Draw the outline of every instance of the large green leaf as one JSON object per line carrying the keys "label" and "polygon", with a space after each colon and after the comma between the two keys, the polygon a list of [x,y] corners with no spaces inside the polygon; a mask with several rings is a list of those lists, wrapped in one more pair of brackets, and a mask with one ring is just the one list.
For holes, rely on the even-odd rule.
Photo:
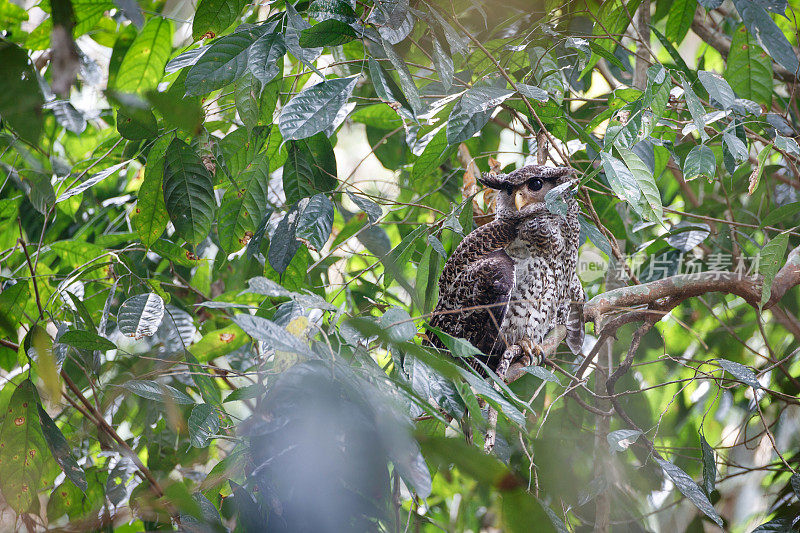
{"label": "large green leaf", "polygon": [[219,429],[219,416],[213,406],[206,403],[195,405],[187,422],[190,438],[191,445],[198,448],[202,448],[208,446],[210,438],[211,440]]}
{"label": "large green leaf", "polygon": [[729,109],[734,103],[736,96],[727,81],[721,76],[715,73],[702,70],[698,72],[698,79],[714,101],[720,105],[722,109]]}
{"label": "large green leaf", "polygon": [[760,42],[774,60],[791,72],[796,72],[799,66],[798,57],[794,50],[781,29],[776,24],[761,4],[747,0],[733,0],[734,4],[749,32],[758,38]]}
{"label": "large green leaf", "polygon": [[166,209],[162,187],[164,172],[164,165],[165,153],[172,140],[172,136],[164,135],[155,142],[148,155],[148,160],[145,167],[144,178],[140,186],[137,197],[137,201],[132,218],[133,225],[143,244],[149,248],[154,244],[163,233],[169,220],[169,216]]}
{"label": "large green leaf", "polygon": [[660,223],[663,216],[663,207],[659,191],[655,183],[653,174],[639,156],[631,150],[623,148],[617,148],[619,152],[636,181],[642,197],[641,203],[643,211],[648,219]]}
{"label": "large green leaf", "polygon": [[758,44],[756,40],[747,30],[744,25],[740,25],[734,32],[728,56],[724,75],[737,95],[741,98],[749,99],[765,105],[770,106],[772,100],[773,76],[772,60]]}
{"label": "large green leaf", "polygon": [[78,464],[72,455],[72,451],[62,432],[49,415],[40,405],[37,405],[40,422],[44,438],[54,458],[65,474],[79,490],[85,493],[88,488],[85,471]]}
{"label": "large green leaf", "polygon": [[247,67],[254,77],[261,83],[262,89],[281,72],[281,65],[277,62],[282,58],[286,51],[286,45],[283,36],[279,33],[266,33],[253,43],[248,52]]}
{"label": "large green leaf", "polygon": [[6,336],[10,337],[13,341],[17,341],[17,328],[20,322],[24,317],[23,312],[29,299],[29,284],[24,280],[5,288],[0,294],[0,326]]}
{"label": "large green leaf", "polygon": [[681,493],[685,496],[699,509],[721,527],[723,523],[722,519],[716,511],[708,498],[690,476],[679,467],[672,463],[658,457],[654,458],[661,467],[666,475],[675,485]]}
{"label": "large green leaf", "polygon": [[413,181],[416,182],[438,169],[440,165],[454,149],[454,145],[448,142],[445,128],[443,127],[436,132],[425,147],[422,153],[417,160],[413,164],[411,173]]}
{"label": "large green leaf", "polygon": [[44,101],[36,79],[36,75],[30,65],[26,52],[16,45],[4,40],[0,40],[0,118],[14,129],[21,138],[31,143],[37,143],[43,126],[43,113],[42,108]]}
{"label": "large green leaf", "polygon": [[162,321],[165,309],[163,299],[155,293],[147,293],[133,296],[125,301],[120,307],[117,317],[119,330],[125,335],[138,339],[155,334]]}
{"label": "large green leaf", "polygon": [[296,239],[296,232],[300,214],[307,200],[304,199],[293,206],[281,220],[272,235],[268,252],[268,260],[270,265],[277,273],[281,274],[285,272],[301,245],[300,241]]}
{"label": "large green leaf", "polygon": [[18,514],[31,511],[34,505],[38,510],[38,492],[41,487],[42,477],[46,462],[47,445],[42,431],[38,413],[39,401],[35,386],[31,381],[26,379],[17,386],[3,414],[4,418],[0,434],[0,490],[7,504]]}
{"label": "large green leaf", "polygon": [[334,214],[334,207],[332,203],[325,194],[320,193],[313,196],[306,205],[299,218],[296,233],[296,237],[307,244],[311,249],[319,251],[322,249],[330,236],[333,224]]}
{"label": "large green leaf", "polygon": [[156,88],[164,74],[164,70],[171,53],[173,29],[172,21],[166,18],[158,17],[153,17],[147,23],[129,48],[125,55],[116,78],[115,87],[118,91],[136,93]]}
{"label": "large green leaf", "polygon": [[481,130],[490,118],[495,108],[514,93],[514,91],[496,87],[473,87],[465,93],[451,111],[446,128],[446,135],[448,144],[455,144],[465,141]]}
{"label": "large green leaf", "polygon": [[154,381],[146,380],[128,380],[120,386],[139,396],[148,399],[169,404],[170,403],[187,405],[191,405],[195,403],[193,399],[185,393],[171,386]]}
{"label": "large green leaf", "polygon": [[684,79],[682,82],[682,86],[687,105],[695,125],[702,139],[704,140],[708,139],[708,135],[705,131],[705,110],[699,99],[694,92],[690,84]]}
{"label": "large green leaf", "polygon": [[294,353],[301,355],[310,355],[310,350],[308,346],[297,337],[293,335],[283,328],[271,321],[258,316],[242,313],[234,316],[232,320],[250,336],[265,343],[268,347],[278,350]]}
{"label": "large green leaf", "polygon": [[355,31],[349,25],[334,19],[328,19],[302,31],[299,41],[300,46],[307,48],[326,46],[336,46],[345,44],[357,38]]}
{"label": "large green leaf", "polygon": [[782,266],[788,245],[789,233],[783,232],[774,237],[761,249],[757,264],[759,273],[763,275],[762,290],[760,305],[762,307],[769,301],[771,294],[772,283],[778,271]]}
{"label": "large green leaf", "polygon": [[283,185],[287,203],[293,204],[304,198],[310,197],[319,192],[326,192],[334,189],[338,183],[336,175],[336,159],[330,142],[324,134],[318,133],[311,138],[289,142],[288,158],[284,166],[283,175]]}
{"label": "large green leaf", "polygon": [[223,197],[218,216],[218,228],[220,243],[225,251],[229,253],[237,251],[247,244],[252,237],[259,223],[264,217],[268,209],[269,161],[266,153],[260,153],[244,172],[240,173],[235,181],[226,191]]}
{"label": "large green leaf", "polygon": [[168,147],[165,156],[163,186],[165,206],[175,227],[177,234],[195,246],[209,234],[216,206],[212,177],[193,149],[180,139],[174,138]]}
{"label": "large green leaf", "polygon": [[697,6],[697,0],[676,0],[671,2],[665,32],[666,38],[675,43],[680,44],[686,35],[693,19]]}
{"label": "large green leaf", "polygon": [[357,76],[347,78],[327,79],[311,87],[305,89],[289,101],[283,108],[279,121],[280,132],[285,140],[291,140],[304,139],[326,130],[334,124],[338,114],[349,98],[358,80]]}
{"label": "large green leaf", "polygon": [[192,37],[196,41],[204,37],[214,37],[220,34],[234,23],[243,9],[247,4],[246,0],[200,0],[195,13],[192,28]]}
{"label": "large green leaf", "polygon": [[716,170],[716,159],[713,151],[708,146],[702,145],[697,145],[691,149],[684,162],[683,169],[684,179],[688,180],[698,176],[702,176],[713,177]]}
{"label": "large green leaf", "polygon": [[263,30],[259,26],[235,32],[221,38],[211,44],[209,50],[203,54],[189,71],[186,80],[186,95],[202,95],[223,87],[233,82],[243,75],[248,65],[249,49],[263,34]]}

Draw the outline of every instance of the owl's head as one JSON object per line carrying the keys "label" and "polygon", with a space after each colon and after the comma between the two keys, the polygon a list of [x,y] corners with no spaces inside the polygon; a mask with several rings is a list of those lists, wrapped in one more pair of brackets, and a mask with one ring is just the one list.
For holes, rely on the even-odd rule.
{"label": "owl's head", "polygon": [[575,170],[565,167],[548,167],[537,165],[527,165],[508,174],[485,174],[478,180],[485,186],[497,190],[496,205],[496,211],[499,218],[509,217],[513,218],[524,217],[528,213],[538,212],[537,206],[543,208],[545,201],[545,195],[554,188],[565,183],[573,181],[572,176]]}

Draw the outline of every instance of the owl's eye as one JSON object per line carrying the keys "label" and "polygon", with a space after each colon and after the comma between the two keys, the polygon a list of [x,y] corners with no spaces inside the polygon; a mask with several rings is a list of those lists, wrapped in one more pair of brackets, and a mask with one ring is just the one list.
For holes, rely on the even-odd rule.
{"label": "owl's eye", "polygon": [[528,187],[533,191],[537,191],[541,189],[543,185],[543,181],[539,178],[532,178],[532,179],[528,181]]}

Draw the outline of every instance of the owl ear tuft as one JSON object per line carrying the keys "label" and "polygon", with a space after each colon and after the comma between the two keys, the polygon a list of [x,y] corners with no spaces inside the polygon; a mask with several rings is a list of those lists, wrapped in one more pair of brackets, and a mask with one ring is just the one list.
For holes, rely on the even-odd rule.
{"label": "owl ear tuft", "polygon": [[479,179],[478,177],[478,182],[485,187],[488,187],[494,189],[502,189],[506,185],[507,181],[507,174],[488,173],[484,173]]}

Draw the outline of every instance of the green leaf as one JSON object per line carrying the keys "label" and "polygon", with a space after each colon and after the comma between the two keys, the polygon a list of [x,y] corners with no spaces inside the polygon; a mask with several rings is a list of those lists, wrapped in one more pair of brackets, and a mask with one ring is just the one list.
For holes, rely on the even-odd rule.
{"label": "green leaf", "polygon": [[685,496],[699,509],[721,527],[724,525],[722,519],[718,514],[711,503],[708,498],[690,476],[679,467],[672,463],[658,457],[655,457],[656,462],[661,466],[666,476],[670,478],[681,493]]}
{"label": "green leaf", "polygon": [[705,111],[700,101],[687,81],[683,78],[682,85],[687,105],[696,127],[702,139],[705,140],[709,138],[705,130],[705,123],[704,119]]}
{"label": "green leaf", "polygon": [[706,440],[702,434],[700,434],[703,469],[703,488],[708,496],[714,491],[717,473],[716,463],[714,451]]}
{"label": "green leaf", "polygon": [[146,109],[134,110],[134,113],[128,114],[129,110],[120,108],[116,113],[116,123],[117,129],[122,137],[131,140],[140,140],[154,138],[158,133],[158,124],[155,116],[150,110]]}
{"label": "green leaf", "polygon": [[395,50],[391,43],[382,38],[380,39],[386,56],[394,67],[398,75],[404,96],[407,100],[413,113],[417,113],[422,110],[423,105],[420,96],[419,91],[415,84],[409,69],[405,62]]}
{"label": "green leaf", "polygon": [[256,383],[233,390],[225,399],[224,402],[226,403],[234,401],[240,401],[248,399],[257,398],[262,396],[266,393],[266,389],[263,385]]}
{"label": "green leaf", "polygon": [[800,146],[796,140],[790,137],[786,137],[782,135],[776,133],[774,144],[777,149],[799,156],[800,156]]}
{"label": "green leaf", "polygon": [[221,88],[233,82],[243,75],[248,65],[249,48],[263,35],[263,29],[257,27],[239,31],[221,38],[211,44],[209,50],[203,54],[189,71],[185,83],[187,95],[202,95]]}
{"label": "green leaf", "polygon": [[237,251],[247,244],[252,237],[259,223],[270,209],[267,203],[269,179],[269,162],[267,154],[259,153],[255,159],[237,178],[236,182],[231,184],[224,194],[218,215],[218,230],[220,243],[227,254]]}
{"label": "green leaf", "polygon": [[[631,21],[631,17],[636,11],[642,0],[634,0],[626,2],[622,0],[611,0],[602,3],[595,23],[593,29],[593,35],[600,38],[594,39],[589,39],[590,42],[598,41],[597,47],[602,48],[610,54],[617,45],[616,40],[608,38],[609,35],[619,35],[624,34]],[[593,46],[592,49],[594,53],[587,64],[584,68],[584,72],[591,71],[599,59],[599,55]]]}
{"label": "green leaf", "polygon": [[777,272],[783,265],[784,259],[788,245],[789,235],[787,232],[783,232],[772,238],[772,239],[762,247],[758,258],[758,271],[763,276],[760,306],[761,308],[769,301],[771,294],[772,283]]}
{"label": "green leaf", "polygon": [[333,149],[329,140],[322,132],[303,140],[289,142],[288,157],[283,169],[283,186],[286,197],[287,203],[293,204],[304,198],[310,197],[317,193],[331,191],[338,185],[336,161]]}
{"label": "green leaf", "polygon": [[622,452],[626,450],[634,443],[635,443],[642,434],[642,432],[638,430],[626,429],[618,430],[612,432],[607,435],[607,441],[612,452]]}
{"label": "green leaf", "polygon": [[280,33],[266,33],[256,40],[250,48],[248,53],[247,68],[251,73],[261,84],[262,88],[266,87],[273,79],[281,73],[282,67],[278,62],[286,52],[286,44],[283,37]]}
{"label": "green leaf", "polygon": [[95,350],[106,351],[116,349],[116,345],[107,339],[95,333],[89,331],[75,330],[65,331],[58,339],[58,342],[72,346],[79,349],[88,350]]}
{"label": "green leaf", "polygon": [[772,101],[773,85],[773,73],[772,60],[758,44],[755,38],[749,33],[744,25],[740,25],[734,32],[726,64],[724,75],[738,97],[755,101],[769,107]]}
{"label": "green leaf", "polygon": [[222,398],[220,390],[214,380],[200,364],[191,352],[185,351],[184,353],[191,376],[201,395],[205,402],[211,404],[220,405]]}
{"label": "green leaf", "polygon": [[136,93],[156,88],[164,74],[164,70],[171,53],[173,29],[172,21],[166,18],[158,17],[153,17],[147,23],[131,45],[125,55],[116,78],[115,87],[118,91]]}
{"label": "green leaf", "polygon": [[698,78],[701,83],[709,94],[710,97],[714,100],[724,109],[729,109],[734,103],[736,96],[727,81],[720,75],[708,71],[700,70],[698,73]]}
{"label": "green leaf", "polygon": [[309,347],[297,337],[296,337],[280,326],[271,321],[258,316],[247,314],[238,314],[233,316],[233,321],[250,336],[265,343],[269,348],[299,354],[299,355],[312,356]]}
{"label": "green leaf", "polygon": [[368,219],[371,224],[377,223],[383,215],[383,210],[379,205],[366,198],[363,198],[347,191],[347,194],[350,199],[354,203],[363,211],[367,214]]}
{"label": "green leaf", "polygon": [[683,40],[687,33],[693,19],[697,6],[697,0],[676,0],[671,2],[665,32],[666,38],[679,45]]}
{"label": "green leaf", "polygon": [[332,230],[334,215],[334,208],[333,204],[325,194],[320,193],[313,196],[307,203],[299,217],[296,233],[296,238],[306,243],[309,248],[318,251],[322,250],[330,236]]}
{"label": "green leaf", "polygon": [[286,4],[286,26],[284,36],[287,49],[298,59],[313,70],[317,70],[312,63],[322,52],[322,48],[304,48],[299,45],[299,41],[302,30],[309,29],[311,25],[301,17],[295,8],[290,4]]}
{"label": "green leaf", "polygon": [[445,91],[449,92],[452,86],[455,72],[454,63],[449,51],[445,49],[440,40],[434,35],[432,36],[433,46],[433,63],[438,76],[441,81]]}
{"label": "green leaf", "polygon": [[120,307],[118,314],[118,327],[123,334],[136,339],[154,335],[162,321],[164,314],[164,303],[162,298],[154,293],[147,293],[133,296],[125,301]]}
{"label": "green leaf", "polygon": [[440,255],[431,247],[426,247],[418,264],[416,272],[416,283],[417,299],[422,304],[421,311],[425,314],[432,312],[438,300],[439,295],[438,290],[438,279],[440,271]]}
{"label": "green leaf", "polygon": [[783,205],[771,211],[762,219],[761,224],[762,227],[767,226],[772,226],[783,221],[791,222],[790,221],[796,220],[795,214],[800,213],[800,202],[795,202]]}
{"label": "green leaf", "polygon": [[637,201],[639,202],[641,210],[649,220],[660,223],[663,216],[663,208],[659,191],[657,187],[653,176],[649,169],[639,157],[632,151],[618,146],[618,150],[635,181],[640,192],[640,197]]}
{"label": "green leaf", "polygon": [[37,408],[42,431],[45,440],[54,458],[65,474],[79,490],[86,494],[88,487],[85,473],[74,458],[70,447],[61,431],[49,415],[41,406],[37,404]]}
{"label": "green leaf", "polygon": [[702,145],[698,145],[693,147],[687,156],[684,162],[683,169],[684,179],[689,180],[698,176],[703,176],[714,177],[716,169],[716,159],[713,151],[708,146]]}
{"label": "green leaf", "polygon": [[327,46],[339,46],[358,38],[357,34],[349,25],[334,19],[328,19],[302,31],[300,36],[299,43],[301,47],[308,48]]}
{"label": "green leaf", "polygon": [[216,206],[212,177],[193,149],[179,138],[174,138],[168,147],[165,156],[163,186],[165,206],[175,227],[177,234],[195,246],[209,234]]}
{"label": "green leaf", "polygon": [[727,371],[738,380],[756,389],[760,389],[761,386],[756,377],[755,373],[747,367],[739,363],[725,359],[718,359],[717,361],[721,367]]}
{"label": "green leaf", "polygon": [[27,193],[30,201],[36,211],[45,215],[56,202],[56,198],[50,176],[36,171],[28,171],[22,178],[22,184],[28,188]]}
{"label": "green leaf", "polygon": [[209,442],[218,431],[220,426],[219,417],[214,407],[206,403],[200,404],[194,406],[187,422],[190,438],[190,443],[193,447],[202,448],[208,446]]}
{"label": "green leaf", "polygon": [[540,366],[528,366],[523,368],[524,371],[544,381],[560,384],[562,384],[558,378],[555,374],[548,370]]}
{"label": "green leaf", "polygon": [[167,403],[172,403],[186,405],[191,405],[195,403],[193,399],[184,393],[171,386],[154,381],[148,380],[128,380],[120,386],[141,397],[151,400]]}
{"label": "green leaf", "polygon": [[147,99],[159,113],[169,125],[183,130],[194,136],[200,133],[205,115],[202,106],[196,99],[179,97],[174,91],[170,90],[165,92],[147,91],[146,95]]}
{"label": "green leaf", "polygon": [[341,0],[316,0],[311,3],[306,11],[307,16],[321,22],[333,19],[346,24],[353,24],[359,19],[353,9],[348,2]]}
{"label": "green leaf", "polygon": [[246,0],[200,0],[197,6],[192,26],[192,38],[196,41],[206,37],[212,38],[220,34],[232,25],[238,18],[241,12],[247,4]]}
{"label": "green leaf", "polygon": [[29,512],[34,504],[38,510],[38,492],[41,487],[42,477],[46,464],[46,443],[41,427],[38,410],[40,405],[35,386],[30,380],[26,379],[17,386],[3,414],[4,418],[0,433],[0,488],[7,504],[18,514]]}
{"label": "green leaf", "polygon": [[506,89],[495,87],[471,87],[461,98],[453,108],[449,117],[446,128],[446,135],[448,144],[456,144],[467,140],[483,128],[490,118],[495,108],[515,92]]}
{"label": "green leaf", "polygon": [[30,297],[29,289],[29,285],[27,281],[22,280],[13,285],[6,287],[0,294],[0,324],[6,336],[15,341],[17,340],[17,329],[24,316],[23,312]]}
{"label": "green leaf", "polygon": [[282,110],[279,120],[279,127],[281,134],[285,140],[305,139],[326,130],[333,125],[340,111],[346,103],[355,87],[358,76],[346,78],[327,79],[311,87],[304,89],[287,103]]}
{"label": "green leaf", "polygon": [[761,43],[775,61],[791,72],[796,72],[800,66],[797,55],[781,29],[777,26],[768,13],[760,4],[746,0],[733,0],[734,4],[749,32],[758,38]]}
{"label": "green leaf", "polygon": [[299,215],[303,206],[302,201],[294,205],[281,220],[275,230],[271,238],[270,246],[268,252],[268,261],[271,267],[279,274],[283,273],[287,268],[295,255],[301,244],[295,237]]}
{"label": "green leaf", "polygon": [[751,174],[749,179],[748,194],[753,194],[759,185],[761,176],[763,175],[766,161],[772,149],[772,144],[768,144],[762,148],[757,157],[757,163]]}
{"label": "green leaf", "polygon": [[0,116],[5,124],[9,125],[21,138],[30,143],[34,144],[38,142],[43,126],[43,113],[42,108],[44,101],[35,73],[29,62],[27,53],[20,47],[6,40],[0,40]]}
{"label": "green leaf", "polygon": [[411,171],[412,181],[416,182],[424,178],[437,170],[442,162],[445,162],[456,146],[448,142],[446,130],[443,126],[433,136],[425,147],[422,153],[414,163]]}
{"label": "green leaf", "polygon": [[164,232],[169,218],[166,208],[162,187],[164,172],[164,165],[165,153],[172,140],[172,136],[166,135],[159,138],[148,153],[144,174],[144,178],[137,193],[137,201],[132,218],[132,222],[137,234],[144,245],[149,248],[155,243]]}

